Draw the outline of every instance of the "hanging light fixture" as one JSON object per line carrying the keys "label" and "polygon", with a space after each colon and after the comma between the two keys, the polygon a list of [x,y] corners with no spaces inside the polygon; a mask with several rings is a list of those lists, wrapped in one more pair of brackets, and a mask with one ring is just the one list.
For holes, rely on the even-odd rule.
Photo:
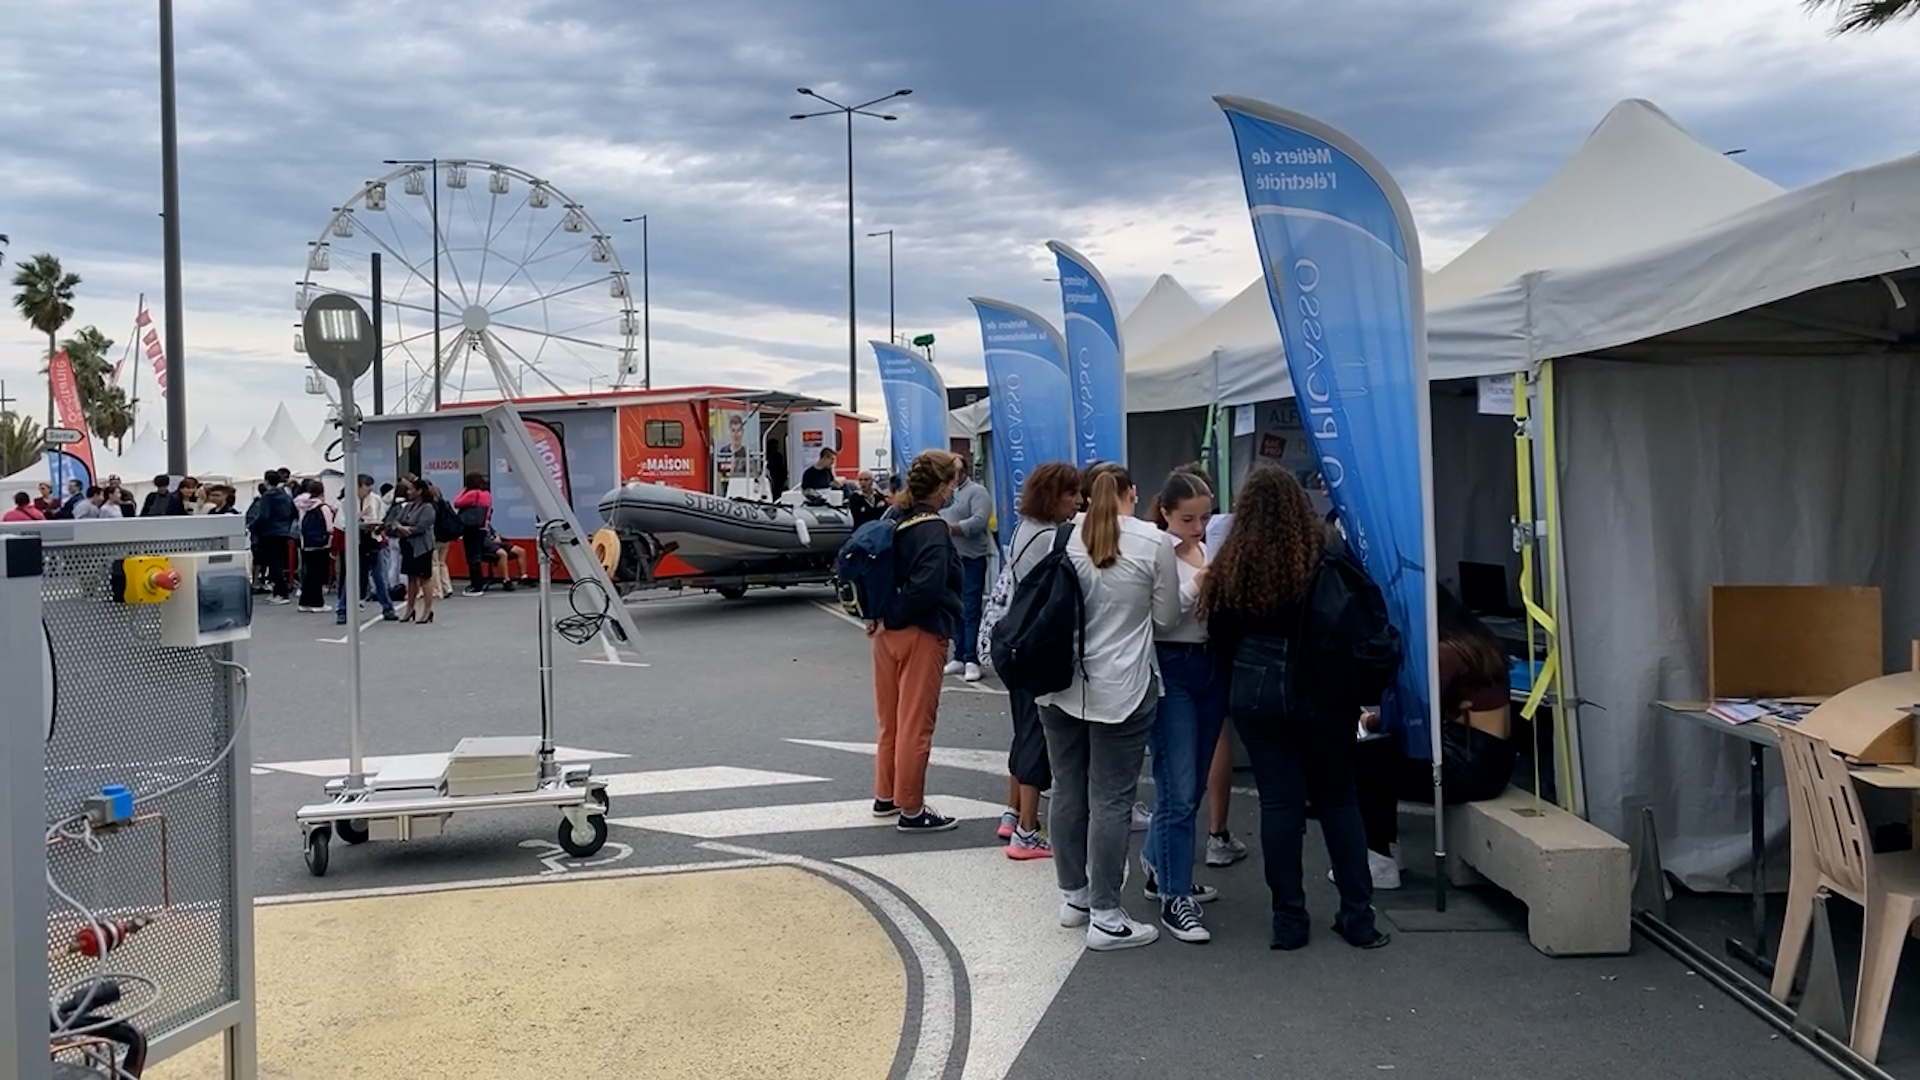
{"label": "hanging light fixture", "polygon": [[444,167],[445,183],[447,188],[455,190],[465,189],[467,182],[466,169],[464,163],[449,163]]}
{"label": "hanging light fixture", "polygon": [[426,192],[426,179],[422,170],[415,168],[407,172],[404,179],[404,190],[407,195],[414,196],[424,196]]}
{"label": "hanging light fixture", "polygon": [[385,211],[387,203],[386,185],[382,182],[369,182],[366,186],[363,201],[365,209],[376,212]]}
{"label": "hanging light fixture", "polygon": [[489,191],[494,195],[507,195],[510,187],[509,177],[504,171],[497,167],[491,170],[488,181]]}
{"label": "hanging light fixture", "polygon": [[550,204],[550,195],[547,187],[543,182],[535,181],[531,186],[528,197],[528,205],[534,209],[546,209]]}

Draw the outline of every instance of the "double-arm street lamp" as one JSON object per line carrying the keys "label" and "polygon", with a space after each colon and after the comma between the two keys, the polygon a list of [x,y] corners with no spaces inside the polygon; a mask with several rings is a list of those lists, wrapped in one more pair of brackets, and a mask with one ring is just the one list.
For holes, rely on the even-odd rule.
{"label": "double-arm street lamp", "polygon": [[623,223],[640,223],[642,227],[643,331],[643,360],[642,389],[651,389],[650,330],[650,296],[648,242],[648,215],[644,214],[620,219]]}
{"label": "double-arm street lamp", "polygon": [[849,386],[848,411],[857,412],[858,338],[855,269],[855,252],[856,234],[853,171],[853,119],[857,114],[889,122],[899,119],[894,115],[871,111],[874,106],[912,93],[911,89],[903,89],[854,105],[846,105],[817,93],[809,88],[801,87],[797,92],[829,107],[813,112],[792,114],[789,119],[797,121],[825,116],[844,115],[846,124],[848,221],[847,236],[848,253],[849,361]]}

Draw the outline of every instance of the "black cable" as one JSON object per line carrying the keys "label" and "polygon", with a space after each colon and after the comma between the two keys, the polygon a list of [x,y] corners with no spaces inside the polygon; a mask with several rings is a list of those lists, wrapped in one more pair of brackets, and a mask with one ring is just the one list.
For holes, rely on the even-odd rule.
{"label": "black cable", "polygon": [[[559,618],[554,625],[555,630],[562,638],[575,645],[583,645],[592,640],[600,633],[611,612],[613,597],[598,580],[582,579],[573,582],[567,593],[568,603],[575,614]],[[582,610],[580,597],[582,589],[590,588],[599,594],[600,603],[598,611]]]}

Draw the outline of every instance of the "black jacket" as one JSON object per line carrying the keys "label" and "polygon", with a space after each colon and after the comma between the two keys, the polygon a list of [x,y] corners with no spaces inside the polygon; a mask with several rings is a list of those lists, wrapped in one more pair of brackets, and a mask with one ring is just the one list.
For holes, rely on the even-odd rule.
{"label": "black jacket", "polygon": [[900,588],[884,626],[894,630],[918,627],[949,641],[958,635],[961,618],[961,569],[946,522],[938,516],[937,508],[919,504],[900,518],[905,521],[931,514],[933,519],[899,529],[894,539],[894,570]]}

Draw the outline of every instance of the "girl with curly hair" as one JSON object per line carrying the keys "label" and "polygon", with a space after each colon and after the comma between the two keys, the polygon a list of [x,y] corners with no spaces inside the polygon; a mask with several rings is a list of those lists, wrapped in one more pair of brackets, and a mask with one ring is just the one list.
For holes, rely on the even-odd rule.
{"label": "girl with curly hair", "polygon": [[1261,844],[1265,875],[1272,895],[1272,949],[1302,948],[1310,937],[1301,864],[1307,800],[1316,808],[1341,900],[1334,931],[1355,947],[1374,948],[1388,941],[1375,924],[1364,827],[1357,803],[1354,772],[1356,720],[1362,703],[1337,700],[1341,695],[1320,688],[1340,685],[1344,680],[1299,671],[1310,624],[1321,616],[1315,603],[1323,565],[1329,558],[1325,526],[1295,477],[1280,468],[1264,466],[1252,471],[1235,503],[1234,521],[1201,586],[1198,607],[1219,660],[1227,669],[1234,720],[1253,764],[1261,807]]}

